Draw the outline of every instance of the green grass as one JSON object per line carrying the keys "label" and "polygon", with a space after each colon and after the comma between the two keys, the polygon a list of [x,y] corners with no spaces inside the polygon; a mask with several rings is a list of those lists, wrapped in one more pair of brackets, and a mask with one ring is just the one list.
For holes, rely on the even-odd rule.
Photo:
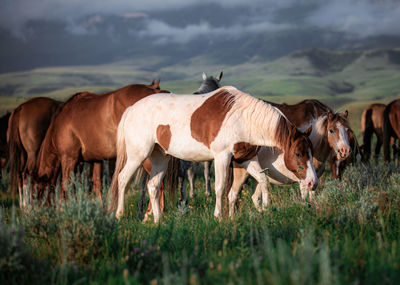
{"label": "green grass", "polygon": [[[333,181],[326,177],[322,179],[316,199],[310,204],[300,201],[297,187],[270,187],[272,205],[265,211],[259,214],[251,203],[251,193],[254,188],[253,182],[244,187],[237,214],[232,221],[226,217],[220,222],[213,218],[214,199],[206,198],[203,193],[204,181],[196,181],[198,199],[190,201],[189,206],[180,205],[177,200],[168,199],[168,209],[161,224],[143,223],[137,218],[137,205],[139,194],[132,189],[128,194],[125,206],[126,215],[118,222],[102,210],[97,200],[87,194],[88,182],[76,183],[77,194],[55,208],[35,206],[25,213],[18,210],[13,214],[6,194],[1,195],[2,215],[0,219],[0,248],[4,249],[0,255],[0,278],[10,284],[24,283],[37,284],[47,283],[66,284],[75,283],[108,284],[131,283],[200,284],[241,283],[274,284],[374,284],[378,283],[397,284],[400,280],[400,172],[392,165],[360,166],[347,169],[343,181]],[[7,174],[1,184],[3,193],[7,188]]]}

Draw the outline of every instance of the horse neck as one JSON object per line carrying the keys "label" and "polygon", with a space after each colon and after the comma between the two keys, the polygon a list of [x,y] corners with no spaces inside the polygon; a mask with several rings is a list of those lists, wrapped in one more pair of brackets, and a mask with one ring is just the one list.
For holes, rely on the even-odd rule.
{"label": "horse neck", "polygon": [[312,131],[309,137],[311,142],[313,146],[313,163],[317,172],[320,167],[324,166],[324,165],[330,154],[332,150],[329,144],[328,139],[327,121],[328,117],[324,115],[318,118],[313,120],[308,124],[302,126],[300,130],[307,129],[312,124]]}
{"label": "horse neck", "polygon": [[57,150],[54,144],[52,126],[50,126],[42,143],[39,150],[36,162],[35,175],[38,180],[44,180],[48,181],[54,179],[58,172],[60,161],[59,156],[58,158]]}

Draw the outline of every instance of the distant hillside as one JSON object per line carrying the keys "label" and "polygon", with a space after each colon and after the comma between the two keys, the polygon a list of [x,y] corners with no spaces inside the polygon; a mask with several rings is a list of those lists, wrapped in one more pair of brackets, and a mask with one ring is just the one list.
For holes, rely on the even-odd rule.
{"label": "distant hillside", "polygon": [[273,101],[293,103],[306,98],[317,98],[337,108],[347,103],[355,101],[388,100],[392,98],[400,97],[400,49],[378,49],[366,51],[333,51],[322,49],[307,49],[291,53],[274,61],[267,62],[254,58],[246,63],[234,65],[222,65],[217,63],[209,57],[201,56],[187,59],[177,63],[171,63],[167,57],[159,57],[141,58],[137,60],[121,61],[110,64],[89,66],[54,67],[35,69],[30,71],[0,74],[0,96],[24,98],[39,96],[47,96],[60,99],[64,99],[79,91],[85,90],[99,93],[118,88],[131,83],[149,83],[153,79],[160,78],[162,87],[177,93],[191,93],[199,87],[202,72],[216,75],[224,69],[223,85],[232,85],[255,96],[263,97]]}

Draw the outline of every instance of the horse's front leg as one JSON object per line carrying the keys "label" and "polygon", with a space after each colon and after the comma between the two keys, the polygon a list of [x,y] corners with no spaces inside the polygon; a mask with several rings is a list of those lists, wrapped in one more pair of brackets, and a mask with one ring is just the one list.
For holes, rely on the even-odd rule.
{"label": "horse's front leg", "polygon": [[[268,190],[268,182],[266,174],[263,172],[258,160],[258,156],[255,156],[253,159],[243,162],[242,165],[252,177],[254,177],[258,183],[255,191],[252,197],[253,202],[256,208],[260,211],[266,208],[270,203],[269,195]],[[262,197],[262,207],[260,207],[259,202],[260,194]]]}
{"label": "horse's front leg", "polygon": [[216,203],[214,212],[214,216],[217,218],[221,218],[222,216],[222,198],[224,190],[227,181],[227,176],[229,169],[229,165],[231,160],[232,154],[229,152],[223,152],[225,153],[220,153],[214,157],[215,163],[214,162],[215,167],[215,185]]}

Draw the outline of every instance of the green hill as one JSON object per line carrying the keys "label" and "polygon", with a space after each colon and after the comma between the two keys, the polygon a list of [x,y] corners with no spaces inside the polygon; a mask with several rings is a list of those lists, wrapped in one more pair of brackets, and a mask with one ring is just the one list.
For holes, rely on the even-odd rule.
{"label": "green hill", "polygon": [[118,88],[131,83],[149,83],[153,79],[161,78],[161,87],[176,93],[190,93],[197,89],[201,81],[201,72],[216,75],[220,70],[224,69],[223,85],[232,85],[255,96],[261,97],[272,101],[292,103],[308,98],[315,98],[325,102],[334,108],[340,108],[346,104],[353,107],[352,102],[375,101],[388,101],[400,96],[400,49],[387,49],[364,51],[334,51],[318,49],[309,49],[295,52],[271,62],[255,59],[246,63],[232,66],[215,64],[210,58],[202,57],[195,57],[173,65],[169,64],[167,59],[162,57],[145,58],[95,66],[87,66],[42,68],[23,72],[0,74],[0,94],[1,112],[11,108],[27,98],[38,96],[46,96],[60,99],[64,99],[79,91],[90,91],[98,93]]}

